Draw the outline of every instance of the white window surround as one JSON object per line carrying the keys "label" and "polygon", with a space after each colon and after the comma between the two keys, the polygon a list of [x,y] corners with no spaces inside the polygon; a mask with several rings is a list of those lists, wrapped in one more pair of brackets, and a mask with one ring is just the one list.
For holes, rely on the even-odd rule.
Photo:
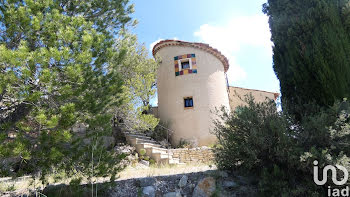
{"label": "white window surround", "polygon": [[192,61],[191,60],[193,59],[189,58],[186,58],[178,60],[179,70],[179,71],[183,70],[182,67],[181,63],[183,62],[187,62],[187,60],[188,60],[190,67],[189,69],[192,69]]}

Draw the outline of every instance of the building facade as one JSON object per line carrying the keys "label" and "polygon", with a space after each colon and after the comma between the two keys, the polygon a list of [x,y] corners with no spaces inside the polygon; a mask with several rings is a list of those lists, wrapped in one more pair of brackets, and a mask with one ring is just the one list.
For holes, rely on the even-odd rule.
{"label": "building facade", "polygon": [[157,75],[158,107],[153,110],[155,115],[172,130],[171,138],[173,144],[178,144],[182,141],[189,142],[195,146],[209,145],[215,143],[216,138],[212,133],[214,128],[213,121],[216,117],[214,112],[216,108],[224,107],[231,111],[233,105],[229,100],[230,87],[228,86],[226,74],[229,67],[228,59],[218,51],[206,44],[180,41],[176,40],[163,40],[156,44],[153,49],[153,57],[160,59],[160,64]]}

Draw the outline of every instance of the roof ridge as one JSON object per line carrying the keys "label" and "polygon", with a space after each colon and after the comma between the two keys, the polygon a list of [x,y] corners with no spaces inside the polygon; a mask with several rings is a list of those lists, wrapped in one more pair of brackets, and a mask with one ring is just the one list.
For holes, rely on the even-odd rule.
{"label": "roof ridge", "polygon": [[275,98],[276,99],[280,94],[281,93],[268,91],[255,89],[247,88],[240,87],[234,86],[228,86],[231,88],[237,88],[246,90],[250,90],[251,92],[251,90],[261,92],[270,93],[274,94]]}
{"label": "roof ridge", "polygon": [[155,58],[155,54],[162,48],[166,46],[172,46],[181,45],[188,46],[200,49],[210,53],[216,57],[221,61],[224,66],[225,71],[226,73],[229,68],[229,64],[228,60],[219,50],[212,47],[209,44],[197,42],[190,42],[178,40],[165,39],[167,40],[162,40],[155,44],[152,50],[152,53]]}

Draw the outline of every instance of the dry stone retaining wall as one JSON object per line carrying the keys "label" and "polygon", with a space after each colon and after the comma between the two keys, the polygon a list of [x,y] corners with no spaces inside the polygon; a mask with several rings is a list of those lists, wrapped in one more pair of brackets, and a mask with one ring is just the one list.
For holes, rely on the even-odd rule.
{"label": "dry stone retaining wall", "polygon": [[188,148],[170,149],[169,152],[173,158],[179,158],[180,162],[183,163],[205,163],[212,162],[214,159],[214,154],[212,149],[210,148],[205,147],[201,147],[199,148]]}

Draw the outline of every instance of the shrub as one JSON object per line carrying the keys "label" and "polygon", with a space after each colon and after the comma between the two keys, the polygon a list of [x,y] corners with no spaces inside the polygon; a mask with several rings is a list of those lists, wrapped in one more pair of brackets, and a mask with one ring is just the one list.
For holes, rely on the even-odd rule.
{"label": "shrub", "polygon": [[191,142],[188,141],[183,139],[180,139],[180,141],[177,147],[178,148],[190,148],[194,145],[192,145]]}
{"label": "shrub", "polygon": [[154,165],[156,163],[154,159],[150,159],[150,161],[149,159],[150,165]]}
{"label": "shrub", "polygon": [[143,156],[146,154],[146,150],[144,149],[140,149],[140,155]]}
{"label": "shrub", "polygon": [[152,133],[151,137],[157,141],[160,141],[167,140],[167,142],[171,134],[169,130],[168,131],[169,125],[164,122],[159,122],[158,125],[157,125]]}
{"label": "shrub", "polygon": [[320,109],[312,115],[303,118],[301,122],[295,121],[282,112],[278,112],[274,101],[267,101],[260,103],[255,103],[252,96],[246,96],[247,105],[238,107],[238,109],[231,113],[226,112],[223,108],[218,114],[220,118],[215,121],[216,128],[214,132],[218,139],[218,145],[214,149],[216,156],[216,162],[219,168],[231,171],[248,172],[254,175],[259,180],[258,187],[261,196],[316,196],[324,194],[327,188],[318,186],[313,182],[312,165],[313,160],[318,160],[320,167],[330,164],[339,164],[346,167],[350,148],[350,119],[347,102],[337,103],[334,107],[326,109]]}

